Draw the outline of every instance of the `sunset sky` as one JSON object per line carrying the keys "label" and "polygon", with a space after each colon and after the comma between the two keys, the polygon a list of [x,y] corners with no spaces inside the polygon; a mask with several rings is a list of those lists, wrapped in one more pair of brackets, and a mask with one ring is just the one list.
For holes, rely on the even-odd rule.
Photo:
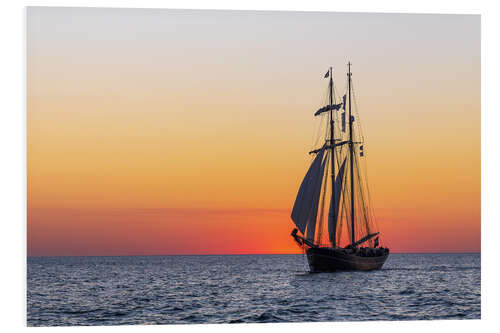
{"label": "sunset sky", "polygon": [[365,136],[371,196],[381,233],[381,243],[395,252],[480,252],[480,108],[480,15],[371,14],[141,9],[64,8],[34,7],[27,9],[27,251],[29,256],[55,255],[229,254],[240,253],[301,253],[289,235],[294,226],[290,216],[297,190],[311,160],[309,155],[319,120],[312,116],[322,102],[328,81],[322,76],[332,65],[337,91],[344,92],[347,62],[351,60],[357,102]]}

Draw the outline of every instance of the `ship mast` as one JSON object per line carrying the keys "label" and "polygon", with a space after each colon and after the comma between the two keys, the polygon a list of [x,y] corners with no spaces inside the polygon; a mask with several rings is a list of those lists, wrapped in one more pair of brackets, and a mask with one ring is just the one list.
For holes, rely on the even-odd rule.
{"label": "ship mast", "polygon": [[350,155],[350,178],[351,182],[350,186],[351,192],[351,227],[352,225],[351,234],[351,243],[354,244],[355,242],[355,227],[354,222],[355,218],[354,214],[355,210],[354,199],[354,193],[353,160],[353,154],[354,147],[353,138],[353,128],[352,130],[353,120],[351,110],[351,74],[352,76],[351,69],[351,64],[349,61],[348,66],[348,76],[349,110],[349,131],[350,139],[349,137]]}
{"label": "ship mast", "polygon": [[[333,207],[335,207],[335,153],[334,130],[333,106],[333,78],[332,67],[330,67],[330,75],[329,94],[329,98],[330,120],[330,136],[331,158],[331,179],[332,185],[331,198]],[[332,247],[335,248],[336,246],[335,241],[336,243],[335,237],[333,237],[332,242]],[[334,213],[330,210],[330,215]],[[333,216],[329,217],[333,220]]]}

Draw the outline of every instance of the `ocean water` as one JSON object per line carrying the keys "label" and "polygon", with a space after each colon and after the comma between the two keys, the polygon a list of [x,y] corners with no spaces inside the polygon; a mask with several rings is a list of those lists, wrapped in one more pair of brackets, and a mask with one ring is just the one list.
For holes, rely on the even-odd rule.
{"label": "ocean water", "polygon": [[302,255],[155,256],[91,257],[29,257],[27,268],[27,326],[111,325],[160,324],[343,321],[386,320],[479,319],[481,315],[480,298],[480,254],[391,254],[382,270],[367,272],[306,273],[306,258]]}

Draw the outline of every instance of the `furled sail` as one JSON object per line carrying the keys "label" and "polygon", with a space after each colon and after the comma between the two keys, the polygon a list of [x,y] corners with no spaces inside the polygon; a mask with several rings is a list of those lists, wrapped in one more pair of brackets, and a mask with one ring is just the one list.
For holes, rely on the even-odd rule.
{"label": "furled sail", "polygon": [[[324,166],[322,162],[325,149],[324,145],[314,159],[301,184],[295,201],[291,216],[292,219],[302,234],[304,234],[306,226],[310,218],[314,203],[314,195],[316,191],[320,191],[323,174],[321,171]],[[316,186],[318,182],[320,185]],[[317,202],[316,204],[316,210],[317,208]]]}
{"label": "furled sail", "polygon": [[316,116],[320,115],[320,114],[328,111],[333,110],[333,111],[338,110],[341,108],[343,104],[341,103],[339,104],[334,104],[330,106],[330,105],[325,106],[317,110],[314,115]]}
{"label": "furled sail", "polygon": [[328,152],[322,163],[319,173],[319,177],[314,179],[314,185],[312,193],[312,204],[310,214],[308,218],[307,227],[307,234],[306,239],[314,243],[314,239],[316,228],[316,222],[318,210],[318,207],[323,179],[325,168],[328,158]]}
{"label": "furled sail", "polygon": [[347,157],[345,158],[338,172],[337,176],[335,180],[335,192],[333,198],[335,199],[330,201],[330,205],[328,218],[328,222],[329,238],[333,245],[335,241],[336,237],[336,232],[340,200],[340,195],[342,191],[342,188],[344,176],[344,171]]}

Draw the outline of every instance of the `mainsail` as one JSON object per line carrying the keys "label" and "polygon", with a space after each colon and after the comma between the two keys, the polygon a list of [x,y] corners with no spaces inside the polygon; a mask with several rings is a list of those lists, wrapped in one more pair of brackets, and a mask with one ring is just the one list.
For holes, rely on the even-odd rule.
{"label": "mainsail", "polygon": [[335,242],[338,217],[339,210],[340,196],[342,192],[342,188],[344,176],[345,163],[347,158],[345,158],[338,172],[337,176],[335,180],[335,192],[331,201],[330,200],[330,205],[328,217],[328,221],[329,239],[332,244],[336,243]]}
{"label": "mainsail", "polygon": [[[315,198],[319,197],[325,164],[323,161],[325,146],[323,146],[316,156],[300,186],[294,205],[292,212],[291,217],[295,224],[302,234],[304,235],[307,224],[314,215],[314,220],[316,219],[317,209],[319,200]],[[314,229],[311,224],[309,229]]]}
{"label": "mainsail", "polygon": [[319,198],[320,200],[321,187],[326,164],[328,159],[328,153],[322,163],[319,173],[319,177],[314,180],[313,196],[313,200],[310,213],[307,224],[307,234],[306,238],[313,243],[316,229],[316,222],[318,210]]}

